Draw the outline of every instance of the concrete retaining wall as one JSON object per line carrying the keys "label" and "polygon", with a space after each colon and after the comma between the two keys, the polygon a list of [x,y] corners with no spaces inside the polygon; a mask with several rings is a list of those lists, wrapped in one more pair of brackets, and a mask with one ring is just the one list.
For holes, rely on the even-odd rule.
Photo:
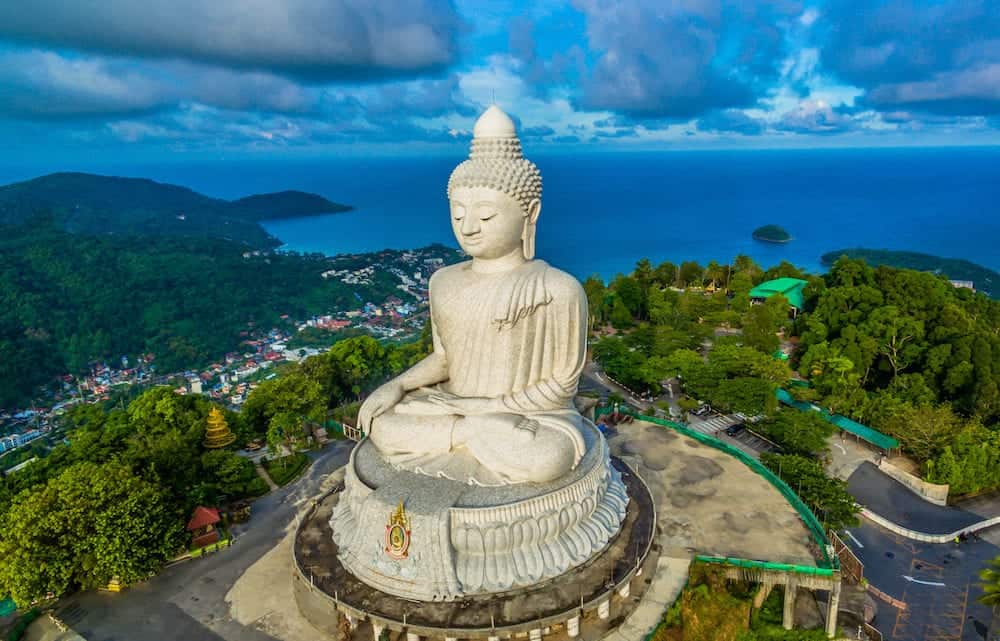
{"label": "concrete retaining wall", "polygon": [[942,506],[946,506],[949,492],[949,485],[944,485],[929,483],[897,467],[883,458],[878,466],[881,471],[902,484],[918,496],[931,503]]}
{"label": "concrete retaining wall", "polygon": [[951,533],[941,534],[931,534],[914,531],[899,525],[867,509],[862,508],[861,513],[865,518],[890,531],[904,537],[914,540],[931,543],[947,543],[964,534],[968,534],[1000,524],[1000,517],[996,517],[976,523]]}

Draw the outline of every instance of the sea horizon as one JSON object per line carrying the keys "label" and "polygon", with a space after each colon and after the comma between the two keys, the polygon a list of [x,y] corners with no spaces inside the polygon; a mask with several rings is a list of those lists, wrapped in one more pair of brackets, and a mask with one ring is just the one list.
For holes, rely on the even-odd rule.
{"label": "sea horizon", "polygon": [[[833,250],[856,247],[913,251],[970,261],[995,270],[1000,269],[1000,147],[965,147],[640,151],[578,154],[532,153],[538,145],[527,145],[526,155],[539,165],[543,178],[543,206],[538,228],[538,256],[582,279],[595,272],[608,280],[618,272],[627,273],[640,258],[678,263],[687,260],[729,262],[738,254],[747,254],[766,267],[786,260],[813,273],[823,271],[819,256]],[[265,220],[263,226],[290,250],[332,255],[420,247],[436,242],[454,247],[445,192],[448,175],[464,154],[291,160],[276,159],[88,165],[50,168],[54,171],[81,171],[141,177],[181,185],[210,196],[230,199],[263,192],[295,189],[312,192],[356,208],[349,213]],[[766,224],[780,224],[794,237],[790,243],[776,244],[752,240],[753,229]],[[7,183],[49,172],[47,167],[29,176],[27,167],[0,166],[0,182]]]}

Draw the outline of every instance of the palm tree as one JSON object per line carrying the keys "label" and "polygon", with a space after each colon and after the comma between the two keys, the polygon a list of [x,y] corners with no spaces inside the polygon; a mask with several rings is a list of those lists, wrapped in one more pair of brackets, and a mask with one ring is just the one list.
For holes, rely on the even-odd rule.
{"label": "palm tree", "polygon": [[1000,556],[990,561],[989,565],[979,573],[984,593],[979,599],[981,603],[993,607],[993,623],[991,627],[991,638],[995,641],[1000,639]]}

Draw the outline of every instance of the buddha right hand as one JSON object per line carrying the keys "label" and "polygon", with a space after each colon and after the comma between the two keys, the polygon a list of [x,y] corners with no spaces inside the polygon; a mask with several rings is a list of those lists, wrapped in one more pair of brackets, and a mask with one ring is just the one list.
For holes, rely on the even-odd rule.
{"label": "buddha right hand", "polygon": [[406,393],[402,384],[392,379],[378,388],[366,399],[359,410],[358,425],[366,435],[370,434],[374,419],[397,405]]}

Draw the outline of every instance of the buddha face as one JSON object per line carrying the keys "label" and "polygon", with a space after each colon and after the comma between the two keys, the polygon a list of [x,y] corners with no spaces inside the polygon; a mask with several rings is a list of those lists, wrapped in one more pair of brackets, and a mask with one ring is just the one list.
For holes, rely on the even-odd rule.
{"label": "buddha face", "polygon": [[518,201],[505,193],[486,187],[458,187],[453,190],[450,198],[452,228],[461,248],[473,258],[493,259],[503,257],[521,250],[526,217],[537,218],[538,200],[532,203],[532,212],[525,212]]}

